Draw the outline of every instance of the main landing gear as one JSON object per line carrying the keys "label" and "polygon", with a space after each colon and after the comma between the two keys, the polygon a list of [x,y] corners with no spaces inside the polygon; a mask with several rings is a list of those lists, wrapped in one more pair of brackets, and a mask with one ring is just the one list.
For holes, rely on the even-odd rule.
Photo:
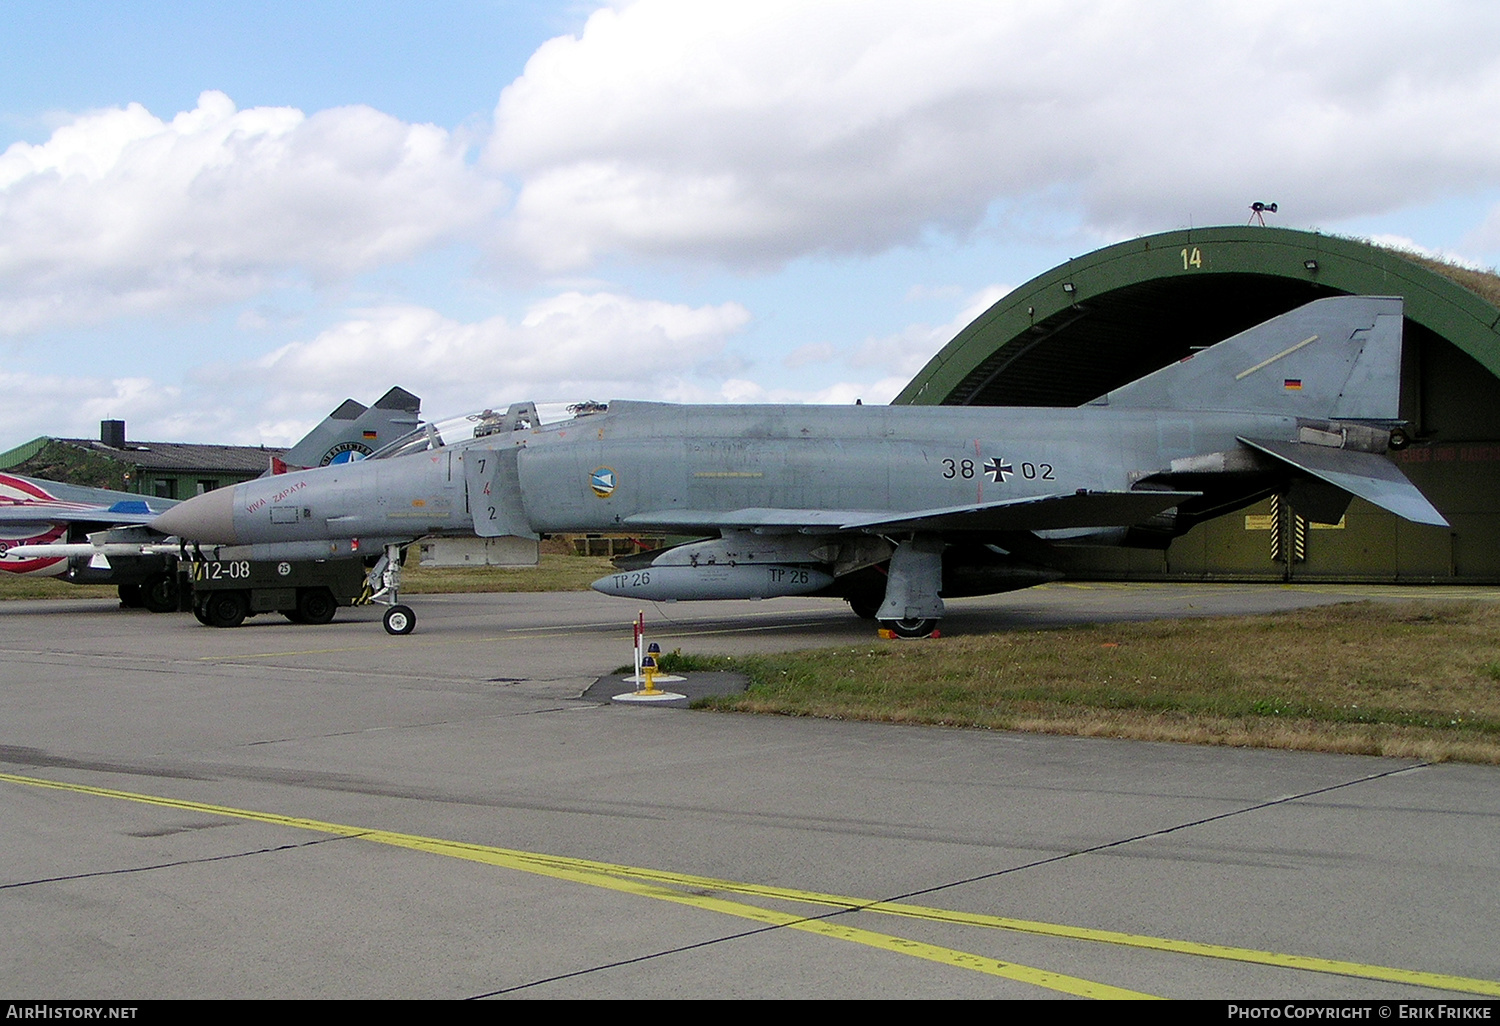
{"label": "main landing gear", "polygon": [[404,635],[412,633],[416,624],[416,615],[410,607],[399,603],[399,584],[401,564],[401,545],[385,545],[384,553],[367,575],[367,583],[371,591],[368,601],[388,606],[383,618],[384,629],[391,635]]}
{"label": "main landing gear", "polygon": [[904,619],[880,621],[880,627],[891,632],[895,637],[911,639],[932,637],[936,632],[938,623],[936,618],[908,618]]}
{"label": "main landing gear", "polygon": [[943,541],[938,535],[916,534],[909,540],[898,543],[890,562],[884,599],[875,615],[881,630],[900,638],[923,638],[935,635],[938,621],[943,616],[944,606],[941,598]]}

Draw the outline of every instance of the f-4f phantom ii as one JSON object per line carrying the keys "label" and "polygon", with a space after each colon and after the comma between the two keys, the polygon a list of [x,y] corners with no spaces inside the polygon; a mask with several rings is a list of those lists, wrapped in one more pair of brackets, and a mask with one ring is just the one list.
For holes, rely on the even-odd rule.
{"label": "f-4f phantom ii", "polygon": [[188,500],[154,520],[154,528],[188,542],[252,553],[261,546],[294,544],[327,553],[384,551],[372,578],[393,634],[409,631],[415,617],[397,601],[399,548],[419,538],[460,535],[533,541],[546,532],[631,532],[704,536],[701,540],[629,558],[593,587],[610,595],[652,600],[834,595],[901,636],[928,635],[944,612],[944,598],[1007,591],[1058,577],[1047,561],[1054,546],[1079,544],[1161,547],[1194,525],[1280,492],[1314,522],[1338,522],[1353,494],[1417,523],[1444,525],[1446,520],[1382,453],[1405,440],[1397,414],[1403,314],[1400,298],[1338,297],[1309,303],[1073,409],[676,405],[625,400],[577,407],[572,418],[543,424],[533,403],[424,428],[364,462],[248,483]]}

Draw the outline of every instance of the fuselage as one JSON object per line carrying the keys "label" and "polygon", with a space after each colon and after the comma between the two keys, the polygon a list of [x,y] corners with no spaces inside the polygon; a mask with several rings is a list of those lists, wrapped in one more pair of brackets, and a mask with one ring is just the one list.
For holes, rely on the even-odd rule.
{"label": "fuselage", "polygon": [[[158,528],[204,544],[241,544],[351,538],[414,538],[426,535],[672,529],[711,528],[717,514],[745,509],[902,512],[1094,490],[1127,490],[1143,476],[1168,469],[1174,459],[1234,449],[1236,436],[1291,437],[1296,420],[1283,416],[1083,407],[1078,409],[675,405],[617,400],[604,412],[502,434],[433,438],[422,451],[253,481],[190,500],[156,523]],[[498,519],[506,528],[487,531],[481,521]]]}

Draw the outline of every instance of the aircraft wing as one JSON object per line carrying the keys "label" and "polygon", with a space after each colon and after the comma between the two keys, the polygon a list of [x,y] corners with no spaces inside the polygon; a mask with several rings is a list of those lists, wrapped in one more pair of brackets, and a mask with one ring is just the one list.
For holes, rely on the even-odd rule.
{"label": "aircraft wing", "polygon": [[874,533],[885,531],[921,531],[1006,532],[1130,526],[1147,520],[1157,513],[1199,496],[1198,492],[1162,491],[1083,491],[985,503],[909,511],[815,510],[751,508],[724,512],[673,510],[640,514],[625,518],[626,525],[670,529],[793,529],[808,533],[855,531]]}
{"label": "aircraft wing", "polygon": [[1161,491],[1080,491],[1019,499],[894,514],[854,521],[843,526],[847,530],[891,530],[1007,532],[1131,526],[1147,520],[1158,513],[1199,496],[1197,492]]}
{"label": "aircraft wing", "polygon": [[688,532],[729,528],[746,529],[787,529],[811,532],[835,532],[842,529],[842,525],[851,520],[888,515],[866,510],[844,510],[745,508],[730,511],[690,510],[664,510],[631,515],[623,521],[627,526]]}
{"label": "aircraft wing", "polygon": [[146,524],[160,515],[160,511],[153,511],[143,502],[124,501],[107,506],[87,506],[82,508],[35,503],[0,506],[0,524],[71,523]]}
{"label": "aircraft wing", "polygon": [[9,524],[65,523],[138,524],[147,523],[176,502],[104,489],[72,485],[0,473],[0,525]]}
{"label": "aircraft wing", "polygon": [[1240,442],[1413,522],[1446,527],[1450,524],[1390,460],[1375,454],[1293,442],[1240,437]]}

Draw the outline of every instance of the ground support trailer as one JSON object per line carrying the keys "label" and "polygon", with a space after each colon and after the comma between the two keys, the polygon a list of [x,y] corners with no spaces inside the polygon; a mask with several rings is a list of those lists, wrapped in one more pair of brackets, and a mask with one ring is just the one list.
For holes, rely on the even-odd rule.
{"label": "ground support trailer", "polygon": [[237,627],[249,616],[267,612],[279,612],[294,623],[325,624],[333,619],[338,607],[368,603],[367,569],[360,558],[285,561],[209,560],[192,562],[192,609],[199,622],[214,627]]}

